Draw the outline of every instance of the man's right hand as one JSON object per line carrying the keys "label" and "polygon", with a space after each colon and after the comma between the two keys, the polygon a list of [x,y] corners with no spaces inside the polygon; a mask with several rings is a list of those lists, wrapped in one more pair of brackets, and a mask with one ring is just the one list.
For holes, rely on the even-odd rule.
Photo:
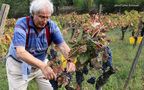
{"label": "man's right hand", "polygon": [[44,78],[49,80],[54,79],[56,79],[56,75],[51,67],[47,65],[44,65],[41,69],[45,77]]}

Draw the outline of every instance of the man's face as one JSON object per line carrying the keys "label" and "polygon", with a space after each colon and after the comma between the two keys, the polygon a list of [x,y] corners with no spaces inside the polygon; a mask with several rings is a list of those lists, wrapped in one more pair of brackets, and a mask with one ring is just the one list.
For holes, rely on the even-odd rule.
{"label": "man's face", "polygon": [[43,28],[47,23],[47,22],[51,15],[50,11],[49,13],[47,9],[44,9],[40,11],[41,12],[35,13],[33,14],[33,18],[34,24],[35,24],[37,28]]}

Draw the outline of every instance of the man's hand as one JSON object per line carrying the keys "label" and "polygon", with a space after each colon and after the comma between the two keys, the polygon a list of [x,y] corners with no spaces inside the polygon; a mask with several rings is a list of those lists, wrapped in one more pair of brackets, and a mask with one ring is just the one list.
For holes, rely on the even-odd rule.
{"label": "man's hand", "polygon": [[67,64],[66,71],[69,72],[74,72],[76,69],[75,64],[72,62],[68,61]]}
{"label": "man's hand", "polygon": [[51,67],[47,65],[44,65],[41,69],[45,77],[43,78],[48,79],[50,80],[51,79],[56,79],[56,75]]}

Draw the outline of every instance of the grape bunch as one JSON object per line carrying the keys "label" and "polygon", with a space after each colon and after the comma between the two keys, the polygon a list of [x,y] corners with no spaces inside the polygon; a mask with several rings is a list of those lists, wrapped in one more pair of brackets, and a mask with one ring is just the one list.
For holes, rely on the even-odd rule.
{"label": "grape bunch", "polygon": [[92,77],[86,81],[91,84],[95,84],[96,80],[96,78],[95,77]]}
{"label": "grape bunch", "polygon": [[82,70],[82,74],[83,73],[87,75],[88,74],[88,70],[87,66],[84,66]]}
{"label": "grape bunch", "polygon": [[82,85],[80,84],[84,81],[84,77],[82,72],[80,71],[76,71],[76,81],[78,85]]}

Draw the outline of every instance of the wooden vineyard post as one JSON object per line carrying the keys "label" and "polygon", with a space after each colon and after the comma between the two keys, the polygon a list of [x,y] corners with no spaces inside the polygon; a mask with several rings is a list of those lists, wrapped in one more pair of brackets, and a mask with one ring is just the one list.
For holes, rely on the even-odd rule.
{"label": "wooden vineyard post", "polygon": [[102,12],[102,8],[103,8],[102,4],[100,4],[99,9],[99,14],[103,13]]}
{"label": "wooden vineyard post", "polygon": [[125,82],[123,90],[127,90],[128,85],[133,73],[134,73],[135,67],[136,69],[136,64],[138,63],[138,59],[141,53],[143,45],[144,45],[144,35],[142,39],[142,40],[138,48],[138,50],[132,64],[131,68],[129,72],[129,74],[126,81]]}
{"label": "wooden vineyard post", "polygon": [[0,37],[2,35],[4,31],[5,21],[7,17],[10,7],[8,4],[2,4],[1,10],[0,13]]}

